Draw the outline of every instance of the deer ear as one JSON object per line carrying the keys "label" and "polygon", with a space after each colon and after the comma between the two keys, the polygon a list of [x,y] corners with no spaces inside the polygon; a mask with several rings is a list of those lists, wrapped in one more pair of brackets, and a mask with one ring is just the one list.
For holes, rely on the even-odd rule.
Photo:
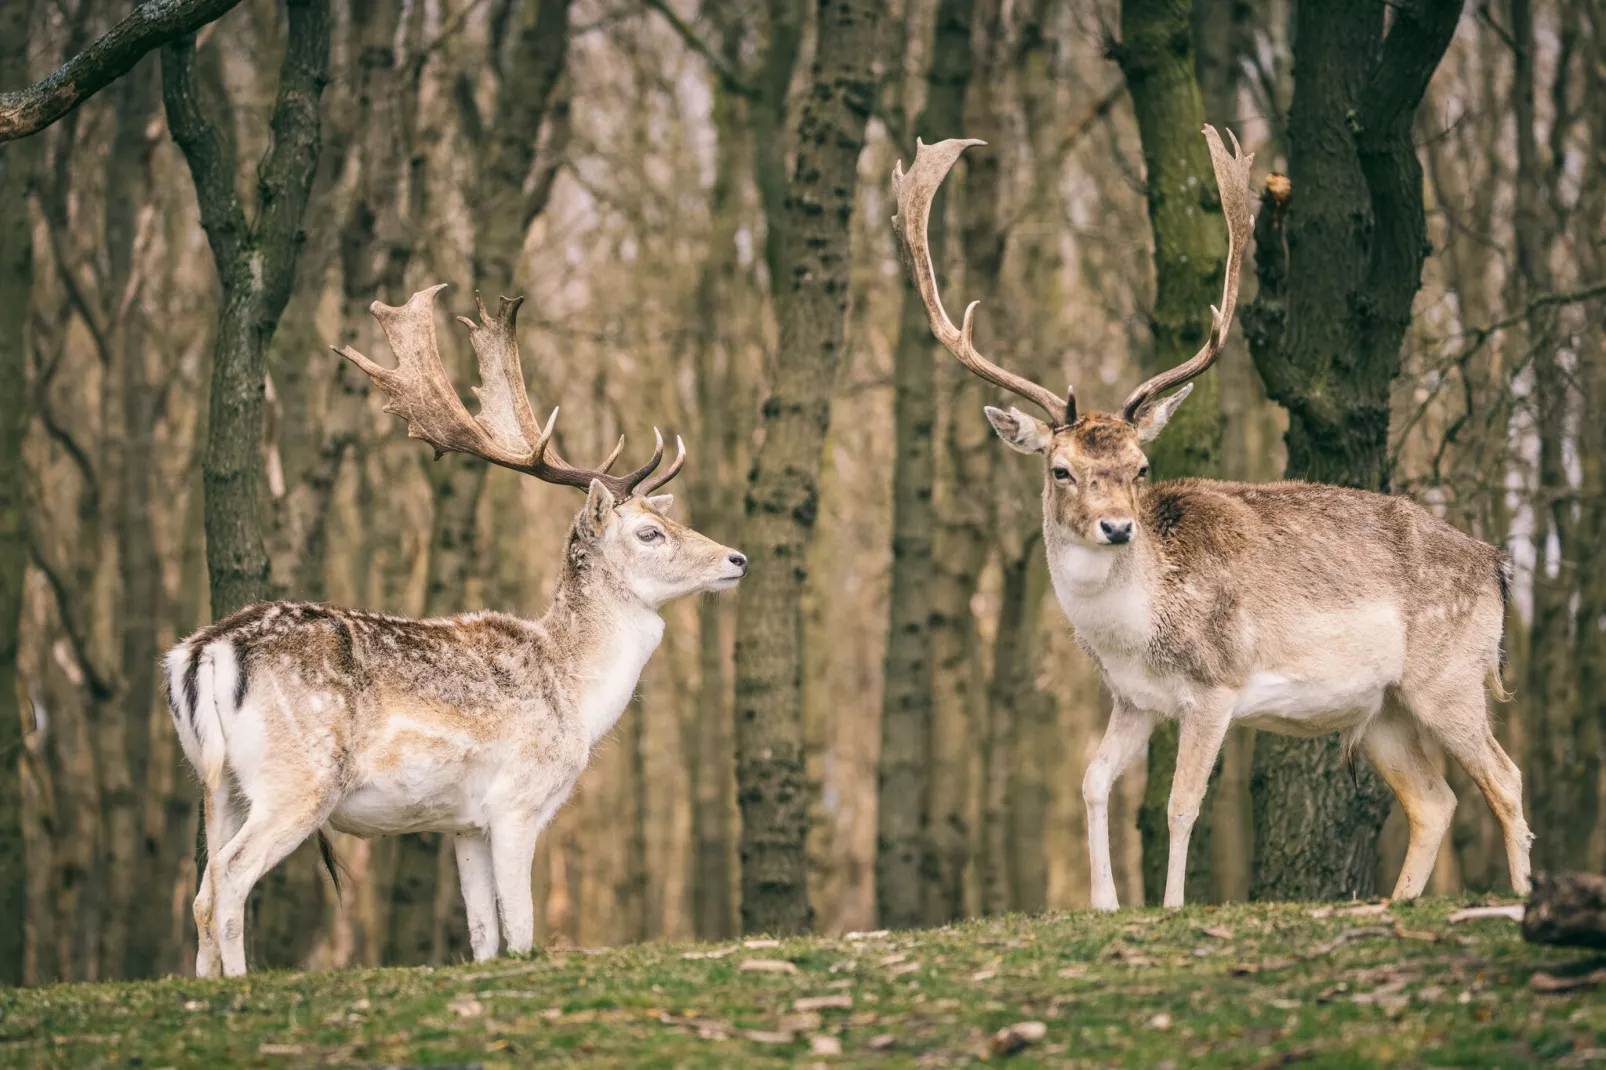
{"label": "deer ear", "polygon": [[587,524],[592,534],[600,536],[606,529],[612,519],[615,499],[611,491],[599,480],[593,479],[590,484],[584,512]]}
{"label": "deer ear", "polygon": [[1190,382],[1174,393],[1144,406],[1135,417],[1134,422],[1140,442],[1147,443],[1156,438],[1172,417],[1179,406],[1192,392],[1194,384]]}
{"label": "deer ear", "polygon": [[1007,410],[986,406],[983,411],[1001,439],[1014,450],[1028,454],[1044,453],[1052,441],[1052,430],[1044,421],[1028,415],[1012,407]]}
{"label": "deer ear", "polygon": [[649,495],[645,500],[647,505],[652,511],[662,516],[666,516],[674,501],[674,494]]}

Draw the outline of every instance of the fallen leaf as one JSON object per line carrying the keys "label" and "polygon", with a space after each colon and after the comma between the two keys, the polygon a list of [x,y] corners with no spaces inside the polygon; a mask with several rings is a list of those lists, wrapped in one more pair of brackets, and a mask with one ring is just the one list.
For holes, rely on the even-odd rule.
{"label": "fallen leaf", "polygon": [[258,1053],[262,1055],[300,1055],[303,1051],[303,1046],[298,1044],[263,1043],[259,1045]]}
{"label": "fallen leaf", "polygon": [[1148,1020],[1147,1024],[1149,1028],[1160,1030],[1168,1030],[1173,1024],[1172,1018],[1167,1012],[1161,1012],[1156,1014]]}
{"label": "fallen leaf", "polygon": [[447,1009],[459,1017],[466,1018],[478,1017],[484,1014],[485,1007],[479,1000],[472,997],[458,997],[449,1002]]}
{"label": "fallen leaf", "polygon": [[810,1043],[810,1052],[817,1055],[829,1055],[834,1056],[843,1054],[841,1040],[834,1036],[822,1034],[811,1036]]}
{"label": "fallen leaf", "polygon": [[750,939],[744,941],[742,946],[749,949],[772,948],[779,947],[781,942],[777,939]]}
{"label": "fallen leaf", "polygon": [[1084,977],[1087,972],[1087,967],[1083,965],[1074,965],[1065,967],[1059,970],[1057,976],[1063,979],[1072,979]]}
{"label": "fallen leaf", "polygon": [[738,969],[743,972],[767,972],[797,974],[799,970],[795,964],[789,961],[772,959],[749,959],[743,960]]}
{"label": "fallen leaf", "polygon": [[1233,938],[1233,933],[1232,929],[1225,926],[1201,926],[1200,931],[1203,935],[1222,940],[1229,940]]}
{"label": "fallen leaf", "polygon": [[989,968],[977,971],[969,976],[968,980],[973,983],[978,983],[993,979],[997,976],[997,970]]}
{"label": "fallen leaf", "polygon": [[867,1047],[873,1050],[884,1050],[893,1046],[896,1042],[896,1038],[891,1034],[881,1034],[870,1038],[867,1042]]}
{"label": "fallen leaf", "polygon": [[1302,1001],[1293,999],[1277,998],[1269,1001],[1269,1004],[1273,1007],[1280,1010],[1293,1010],[1303,1006]]}
{"label": "fallen leaf", "polygon": [[902,976],[920,970],[922,967],[919,962],[908,962],[892,966],[888,971],[888,975],[893,977]]}
{"label": "fallen leaf", "polygon": [[878,960],[878,964],[882,966],[890,966],[905,961],[908,957],[906,953],[899,952],[884,957]]}
{"label": "fallen leaf", "polygon": [[1456,911],[1448,918],[1450,923],[1459,923],[1467,921],[1490,919],[1501,919],[1520,922],[1524,919],[1525,904],[1513,904],[1504,906],[1490,906],[1467,908]]}
{"label": "fallen leaf", "polygon": [[1259,963],[1245,962],[1236,964],[1230,968],[1229,972],[1236,976],[1245,976],[1265,972],[1286,969],[1294,965],[1294,961],[1290,959],[1270,959]]}
{"label": "fallen leaf", "polygon": [[1440,935],[1432,931],[1408,929],[1396,923],[1394,933],[1397,938],[1429,942],[1439,942]]}
{"label": "fallen leaf", "polygon": [[695,951],[683,953],[681,957],[686,960],[715,959],[721,959],[739,949],[734,946],[726,948],[704,951]]}
{"label": "fallen leaf", "polygon": [[889,930],[884,930],[864,931],[852,931],[845,934],[844,939],[848,941],[857,941],[886,938],[890,934]]}
{"label": "fallen leaf", "polygon": [[798,1033],[814,1032],[821,1028],[823,1024],[822,1016],[816,1011],[807,1011],[779,1016],[776,1030],[785,1032]]}
{"label": "fallen leaf", "polygon": [[183,1005],[185,1010],[193,1012],[206,1010],[209,1006],[205,1001],[193,1000],[189,1000]]}
{"label": "fallen leaf", "polygon": [[1393,930],[1379,926],[1355,927],[1341,932],[1338,936],[1316,947],[1306,954],[1307,959],[1325,956],[1346,943],[1361,939],[1393,935]]}
{"label": "fallen leaf", "polygon": [[790,1032],[750,1030],[742,1034],[745,1038],[756,1043],[767,1044],[791,1044],[795,1039],[795,1034]]}
{"label": "fallen leaf", "polygon": [[989,1044],[990,1051],[995,1055],[1008,1055],[1013,1054],[1043,1039],[1047,1032],[1046,1024],[1040,1021],[1026,1021],[1013,1024],[1000,1029],[991,1036]]}
{"label": "fallen leaf", "polygon": [[806,1011],[816,1011],[830,1009],[851,1010],[853,1006],[853,996],[845,994],[805,997],[795,1000],[793,1004],[794,1009],[801,1012]]}
{"label": "fallen leaf", "polygon": [[1335,909],[1331,905],[1312,909],[1306,911],[1307,916],[1312,918],[1319,919],[1330,917],[1334,914]]}

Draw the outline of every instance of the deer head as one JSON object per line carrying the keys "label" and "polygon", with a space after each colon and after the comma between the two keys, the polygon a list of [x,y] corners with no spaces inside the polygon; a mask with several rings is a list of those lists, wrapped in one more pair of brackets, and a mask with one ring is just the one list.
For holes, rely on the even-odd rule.
{"label": "deer head", "polygon": [[516,342],[516,318],[522,299],[502,299],[494,317],[476,296],[480,322],[457,317],[468,329],[480,369],[479,414],[471,417],[445,370],[439,354],[434,321],[434,300],[444,283],[417,292],[400,308],[374,302],[370,307],[399,363],[394,370],[378,365],[348,345],[334,350],[360,368],[386,396],[385,411],[404,417],[409,435],[433,446],[437,459],[448,451],[462,452],[547,482],[585,490],[588,498],[571,531],[568,556],[572,567],[607,576],[650,608],[695,591],[731,588],[746,574],[747,557],[667,518],[673,495],[654,495],[680,471],[686,460],[684,444],[677,435],[677,456],[663,472],[656,472],[664,457],[664,437],[655,427],[655,453],[639,468],[620,477],[609,473],[624,448],[623,435],[598,469],[577,468],[562,459],[552,441],[558,411],[555,407],[543,427],[536,420],[527,394]]}
{"label": "deer head", "polygon": [[967,307],[959,329],[952,324],[938,294],[927,234],[932,197],[965,148],[984,143],[973,139],[952,139],[928,146],[917,141],[916,159],[906,174],[899,161],[892,176],[897,209],[892,221],[935,336],[966,367],[981,378],[1038,405],[1050,416],[1046,421],[1013,408],[986,407],[985,413],[1002,440],[1014,450],[1044,457],[1044,518],[1081,543],[1113,547],[1130,542],[1136,533],[1138,496],[1149,466],[1142,446],[1156,437],[1191,391],[1191,380],[1209,368],[1220,355],[1232,320],[1243,258],[1253,225],[1249,176],[1254,154],[1243,154],[1231,132],[1232,152],[1228,153],[1215,129],[1207,125],[1205,129],[1230,237],[1221,305],[1212,309],[1212,329],[1206,343],[1193,358],[1144,382],[1129,394],[1119,414],[1078,413],[1074,386],[1062,395],[992,364],[973,345],[974,301]]}

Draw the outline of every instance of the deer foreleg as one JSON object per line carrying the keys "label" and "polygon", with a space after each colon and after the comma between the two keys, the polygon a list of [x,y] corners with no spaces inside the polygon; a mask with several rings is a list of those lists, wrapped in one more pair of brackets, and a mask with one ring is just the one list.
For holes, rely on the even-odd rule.
{"label": "deer foreleg", "polygon": [[1168,908],[1179,908],[1184,904],[1188,846],[1192,830],[1206,792],[1210,773],[1219,755],[1230,722],[1234,693],[1214,694],[1185,713],[1180,721],[1178,755],[1168,807],[1169,835],[1169,853],[1164,905]]}
{"label": "deer foreleg", "polygon": [[476,962],[494,958],[499,948],[499,933],[497,913],[497,898],[490,840],[481,834],[459,834],[454,837],[454,846],[472,951]]}
{"label": "deer foreleg", "polygon": [[1148,712],[1136,709],[1117,699],[1104,736],[1084,775],[1083,794],[1087,819],[1092,883],[1092,905],[1094,909],[1112,911],[1119,907],[1110,850],[1108,802],[1111,790],[1116,780],[1145,749],[1154,726],[1154,716]]}

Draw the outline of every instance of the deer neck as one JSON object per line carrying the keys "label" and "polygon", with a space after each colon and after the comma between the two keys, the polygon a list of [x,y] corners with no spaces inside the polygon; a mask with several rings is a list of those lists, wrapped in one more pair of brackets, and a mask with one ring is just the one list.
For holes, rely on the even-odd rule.
{"label": "deer neck", "polygon": [[571,689],[575,707],[590,745],[594,745],[614,727],[636,690],[641,672],[663,637],[664,621],[656,610],[639,600],[614,579],[570,566],[565,568],[544,623],[555,650],[560,652],[560,675]]}
{"label": "deer neck", "polygon": [[1147,647],[1152,631],[1151,603],[1159,564],[1140,525],[1132,542],[1120,547],[1091,546],[1050,524],[1045,524],[1045,549],[1056,597],[1080,638],[1100,654],[1139,654]]}

